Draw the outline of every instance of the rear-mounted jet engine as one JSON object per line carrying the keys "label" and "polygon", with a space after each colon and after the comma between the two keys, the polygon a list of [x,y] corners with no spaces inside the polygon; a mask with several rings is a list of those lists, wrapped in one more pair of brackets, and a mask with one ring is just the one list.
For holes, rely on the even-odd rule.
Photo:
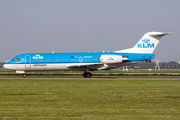
{"label": "rear-mounted jet engine", "polygon": [[124,62],[128,60],[128,58],[120,55],[101,55],[100,59],[101,63],[108,64],[116,63],[120,63]]}

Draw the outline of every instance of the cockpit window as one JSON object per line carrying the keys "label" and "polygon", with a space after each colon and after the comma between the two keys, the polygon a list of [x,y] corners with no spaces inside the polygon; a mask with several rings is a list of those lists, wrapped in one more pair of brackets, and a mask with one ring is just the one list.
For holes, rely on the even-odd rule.
{"label": "cockpit window", "polygon": [[20,61],[20,58],[13,58],[12,61]]}

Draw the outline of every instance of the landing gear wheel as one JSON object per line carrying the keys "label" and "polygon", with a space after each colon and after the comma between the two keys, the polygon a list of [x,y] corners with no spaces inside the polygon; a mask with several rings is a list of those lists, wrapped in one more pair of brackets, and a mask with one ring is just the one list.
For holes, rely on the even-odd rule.
{"label": "landing gear wheel", "polygon": [[26,78],[26,74],[23,74],[23,78]]}
{"label": "landing gear wheel", "polygon": [[88,73],[86,74],[87,78],[91,78],[91,73]]}
{"label": "landing gear wheel", "polygon": [[82,75],[87,78],[91,78],[92,74],[90,72],[86,72]]}

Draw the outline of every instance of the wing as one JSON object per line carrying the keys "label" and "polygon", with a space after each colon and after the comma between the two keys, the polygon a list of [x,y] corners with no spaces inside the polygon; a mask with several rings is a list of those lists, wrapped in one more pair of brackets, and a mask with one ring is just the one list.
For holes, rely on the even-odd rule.
{"label": "wing", "polygon": [[82,70],[83,71],[89,69],[90,71],[99,70],[106,70],[113,69],[124,66],[137,63],[142,61],[137,61],[135,62],[128,62],[118,63],[110,64],[96,63],[75,63],[66,65],[69,69],[76,70]]}
{"label": "wing", "polygon": [[73,69],[82,70],[86,70],[88,68],[90,70],[96,70],[100,67],[104,65],[105,64],[99,63],[74,63],[66,65],[68,68]]}

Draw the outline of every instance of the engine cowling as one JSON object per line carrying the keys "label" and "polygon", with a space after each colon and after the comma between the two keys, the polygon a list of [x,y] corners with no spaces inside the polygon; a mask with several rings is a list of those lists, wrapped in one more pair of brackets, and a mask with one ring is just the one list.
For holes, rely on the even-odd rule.
{"label": "engine cowling", "polygon": [[101,63],[109,64],[112,63],[122,63],[123,61],[127,61],[128,59],[129,58],[119,55],[101,55],[100,59]]}

